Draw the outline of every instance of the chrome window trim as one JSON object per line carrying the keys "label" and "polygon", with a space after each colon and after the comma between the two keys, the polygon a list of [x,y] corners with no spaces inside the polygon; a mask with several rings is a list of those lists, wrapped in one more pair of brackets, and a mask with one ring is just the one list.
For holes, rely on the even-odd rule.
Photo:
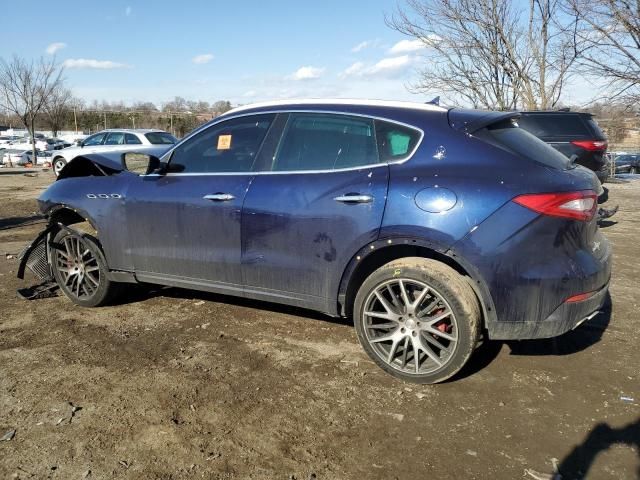
{"label": "chrome window trim", "polygon": [[194,136],[225,121],[250,116],[273,114],[306,113],[334,114],[339,115],[366,118],[386,122],[405,127],[420,133],[420,138],[411,152],[403,158],[395,161],[377,163],[338,169],[305,170],[289,171],[262,171],[240,172],[200,172],[184,173],[176,172],[164,174],[154,174],[140,175],[141,177],[154,176],[197,176],[242,175],[285,174],[312,174],[350,171],[374,168],[383,166],[403,164],[412,158],[421,145],[425,135],[424,130],[415,126],[389,118],[350,112],[327,110],[301,109],[285,109],[281,110],[274,110],[255,112],[242,113],[226,116],[221,116],[219,120],[213,122],[205,125],[195,130],[176,144],[161,157],[161,161],[166,158],[170,158],[174,150]]}

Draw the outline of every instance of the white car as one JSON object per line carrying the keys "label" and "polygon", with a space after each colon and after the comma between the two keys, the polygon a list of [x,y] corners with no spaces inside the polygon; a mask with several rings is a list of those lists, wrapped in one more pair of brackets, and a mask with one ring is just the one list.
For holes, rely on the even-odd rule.
{"label": "white car", "polygon": [[2,155],[0,158],[0,163],[2,163],[5,167],[10,166],[16,166],[23,165],[27,156],[27,152],[31,152],[31,149],[27,150],[22,148],[14,148],[11,145],[10,148],[3,150]]}
{"label": "white car", "polygon": [[174,136],[165,131],[153,129],[107,129],[90,136],[81,142],[80,146],[65,148],[61,150],[55,150],[52,159],[53,170],[57,177],[64,166],[78,155],[107,152],[126,148],[127,151],[134,151],[137,149],[147,149],[149,146],[168,145],[176,144],[177,140]]}
{"label": "white car", "polygon": [[0,136],[0,145],[7,145],[13,142],[15,142],[22,139],[24,137],[21,137],[13,135],[2,135],[4,136]]}

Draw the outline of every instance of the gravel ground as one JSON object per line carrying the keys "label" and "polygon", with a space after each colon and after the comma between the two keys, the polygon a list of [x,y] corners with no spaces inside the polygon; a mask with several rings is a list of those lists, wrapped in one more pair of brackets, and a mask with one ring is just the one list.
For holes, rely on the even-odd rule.
{"label": "gravel ground", "polygon": [[25,222],[37,222],[35,197],[53,178],[52,173],[33,171],[29,175],[0,175],[0,478],[111,479],[396,479],[437,478],[550,479],[557,467],[563,478],[640,479],[640,367],[637,288],[640,275],[640,181],[610,185],[610,204],[620,204],[620,211],[604,228],[615,249],[610,308],[580,328],[557,339],[520,342],[487,342],[474,356],[466,369],[450,382],[435,386],[406,385],[381,372],[361,351],[351,324],[304,310],[179,289],[132,288],[119,305],[90,310],[75,307],[64,296],[28,302],[17,298],[15,290],[25,285],[14,277],[18,263],[14,256],[42,225],[16,226]]}

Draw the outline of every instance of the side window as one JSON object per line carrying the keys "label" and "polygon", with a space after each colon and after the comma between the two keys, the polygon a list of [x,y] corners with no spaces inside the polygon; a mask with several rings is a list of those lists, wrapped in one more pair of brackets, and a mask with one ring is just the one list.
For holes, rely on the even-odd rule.
{"label": "side window", "polygon": [[141,140],[135,135],[134,134],[126,133],[125,136],[125,143],[129,145],[136,144],[142,144]]}
{"label": "side window", "polygon": [[376,137],[381,161],[388,162],[400,161],[406,158],[412,153],[420,139],[422,133],[411,128],[389,122],[376,120]]}
{"label": "side window", "polygon": [[274,160],[272,170],[281,171],[329,170],[369,165],[378,163],[373,123],[372,119],[333,114],[292,113],[289,118]]}
{"label": "side window", "polygon": [[95,135],[91,136],[84,140],[83,145],[86,146],[91,146],[100,145],[105,136],[105,133],[100,133]]}
{"label": "side window", "polygon": [[104,143],[106,145],[120,145],[124,144],[124,133],[120,132],[113,132],[108,134],[106,139]]}
{"label": "side window", "polygon": [[265,114],[232,119],[212,126],[190,138],[174,150],[170,162],[176,167],[182,167],[182,172],[189,173],[246,172],[251,171],[261,145],[274,118],[275,114]]}

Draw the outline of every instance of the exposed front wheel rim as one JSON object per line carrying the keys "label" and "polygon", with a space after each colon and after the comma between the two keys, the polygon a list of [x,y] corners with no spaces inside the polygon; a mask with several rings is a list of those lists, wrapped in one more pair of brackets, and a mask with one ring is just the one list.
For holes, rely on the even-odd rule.
{"label": "exposed front wheel rim", "polygon": [[66,292],[78,299],[83,300],[87,300],[93,297],[99,289],[101,278],[100,270],[98,259],[85,240],[78,236],[70,236],[62,237],[62,242],[54,251],[55,267],[59,274],[62,285]]}
{"label": "exposed front wheel rim", "polygon": [[54,161],[53,166],[54,172],[56,175],[57,176],[64,167],[66,163],[62,160],[59,159]]}
{"label": "exposed front wheel rim", "polygon": [[422,375],[435,372],[445,367],[454,356],[459,342],[459,331],[456,317],[450,305],[436,289],[421,281],[407,278],[396,278],[379,283],[370,293],[364,303],[362,314],[362,322],[365,339],[378,358],[390,367],[409,375]]}

